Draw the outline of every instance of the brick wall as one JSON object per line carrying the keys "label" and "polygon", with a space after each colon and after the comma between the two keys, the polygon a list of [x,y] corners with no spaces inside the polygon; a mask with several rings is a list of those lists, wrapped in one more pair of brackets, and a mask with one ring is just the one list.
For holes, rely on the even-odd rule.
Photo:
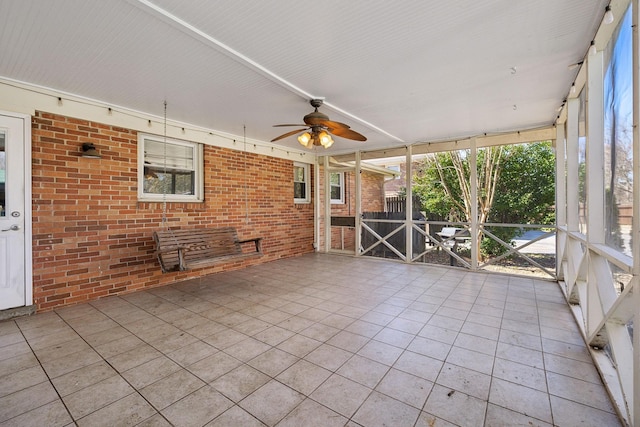
{"label": "brick wall", "polygon": [[[200,270],[162,274],[153,253],[152,231],[162,228],[163,203],[137,202],[137,135],[135,131],[37,111],[32,121],[33,193],[33,269],[34,303],[40,311],[103,297],[166,284],[223,270],[241,268],[246,265],[299,255],[313,251],[313,204],[293,204],[292,161],[209,146],[204,147],[205,203],[167,203],[167,219],[171,227],[234,226],[241,237],[263,237],[264,257],[244,263],[235,262]],[[82,142],[93,142],[101,155],[101,159],[81,158],[79,154]]]}

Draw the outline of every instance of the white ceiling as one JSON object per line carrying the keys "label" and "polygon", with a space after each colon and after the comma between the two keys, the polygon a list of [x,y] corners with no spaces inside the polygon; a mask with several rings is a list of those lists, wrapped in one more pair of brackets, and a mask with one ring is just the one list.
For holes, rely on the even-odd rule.
{"label": "white ceiling", "polygon": [[[568,65],[581,61],[602,19],[608,0],[438,0],[250,0],[1,0],[0,11],[0,77],[42,86],[162,117],[164,100],[168,101],[168,118],[215,130],[242,136],[245,128],[247,138],[268,141],[292,128],[272,128],[275,123],[300,123],[304,115],[312,111],[308,98],[325,97],[325,105],[320,109],[334,120],[346,123],[369,139],[365,144],[336,137],[332,151],[379,148],[552,125],[577,71]],[[300,148],[294,136],[278,141],[281,145]]]}

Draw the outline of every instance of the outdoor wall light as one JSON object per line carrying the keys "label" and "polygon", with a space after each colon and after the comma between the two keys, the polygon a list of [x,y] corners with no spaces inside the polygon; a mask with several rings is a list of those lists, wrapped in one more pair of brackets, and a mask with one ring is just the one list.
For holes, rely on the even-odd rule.
{"label": "outdoor wall light", "polygon": [[83,143],[82,146],[82,152],[81,156],[87,158],[101,158],[101,156],[96,149],[93,143]]}
{"label": "outdoor wall light", "polygon": [[593,39],[590,44],[590,46],[588,50],[588,54],[591,56],[593,56],[597,53],[597,49],[595,45],[595,41]]}
{"label": "outdoor wall light", "polygon": [[603,23],[606,25],[611,24],[614,20],[614,15],[611,9],[611,8],[609,4],[605,9],[605,14],[603,18]]}

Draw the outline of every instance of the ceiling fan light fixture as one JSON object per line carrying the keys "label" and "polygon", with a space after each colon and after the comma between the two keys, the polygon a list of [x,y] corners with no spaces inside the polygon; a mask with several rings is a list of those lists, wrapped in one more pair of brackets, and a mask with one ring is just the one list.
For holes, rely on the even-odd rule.
{"label": "ceiling fan light fixture", "polygon": [[591,56],[592,56],[596,55],[597,51],[596,45],[594,40],[592,40],[590,44],[590,46],[588,50],[588,54]]}
{"label": "ceiling fan light fixture", "polygon": [[308,132],[304,132],[304,133],[298,136],[298,139],[299,143],[305,147],[309,147],[311,140],[311,134]]}
{"label": "ceiling fan light fixture", "polygon": [[328,148],[332,145],[334,141],[329,133],[325,131],[321,131],[318,135],[318,139],[320,143],[323,147]]}

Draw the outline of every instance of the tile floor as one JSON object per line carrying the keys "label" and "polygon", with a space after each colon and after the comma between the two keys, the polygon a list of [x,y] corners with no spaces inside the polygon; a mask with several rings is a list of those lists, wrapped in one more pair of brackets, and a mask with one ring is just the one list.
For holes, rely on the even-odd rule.
{"label": "tile floor", "polygon": [[241,426],[551,426],[615,426],[620,424],[558,286],[551,282],[371,259],[315,254],[230,272],[0,323],[0,426]]}

